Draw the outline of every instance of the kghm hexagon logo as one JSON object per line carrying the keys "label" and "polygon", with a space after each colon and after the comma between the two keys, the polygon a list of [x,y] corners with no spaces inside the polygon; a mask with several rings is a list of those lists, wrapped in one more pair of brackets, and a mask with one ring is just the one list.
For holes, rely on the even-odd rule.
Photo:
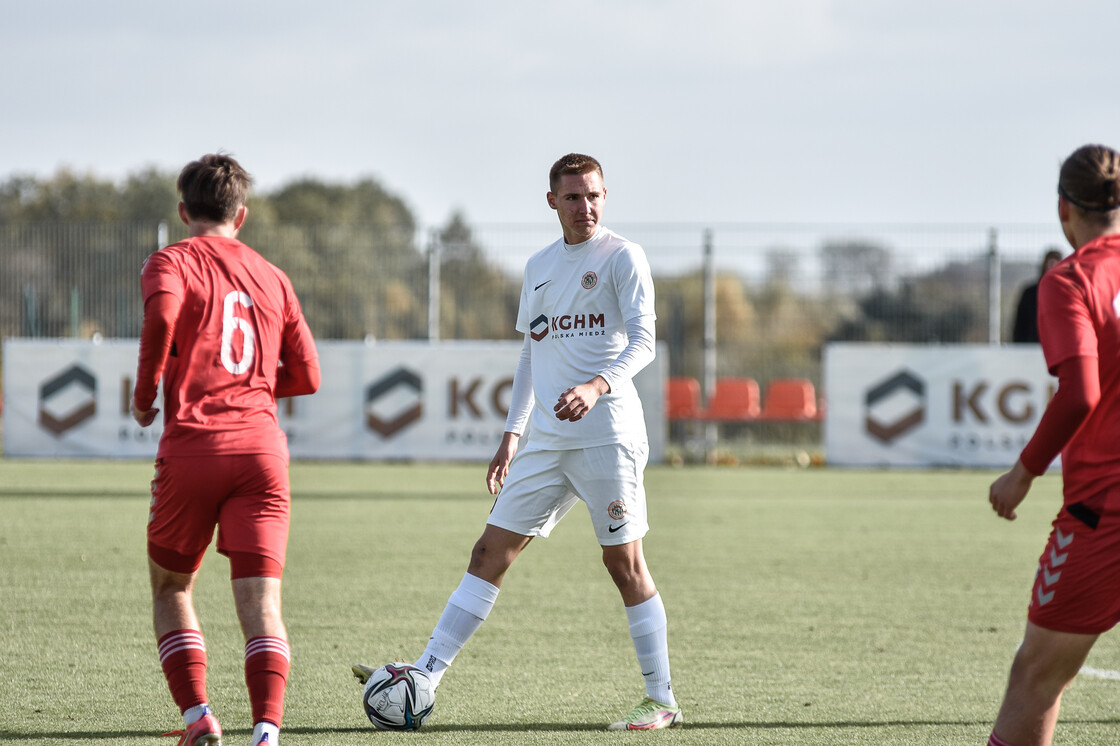
{"label": "kghm hexagon logo", "polygon": [[422,379],[414,372],[402,367],[391,372],[367,387],[365,399],[366,422],[370,429],[387,438],[395,434],[422,417]]}
{"label": "kghm hexagon logo", "polygon": [[41,384],[39,391],[39,425],[56,436],[60,436],[96,414],[96,404],[97,382],[93,374],[80,365],[76,364]]}
{"label": "kghm hexagon logo", "polygon": [[865,398],[866,417],[865,422],[866,431],[873,437],[888,445],[902,435],[924,422],[926,411],[925,382],[910,371],[903,370],[867,391]]}
{"label": "kghm hexagon logo", "polygon": [[541,314],[531,322],[529,331],[532,339],[535,341],[541,341],[549,332],[549,319],[545,314]]}

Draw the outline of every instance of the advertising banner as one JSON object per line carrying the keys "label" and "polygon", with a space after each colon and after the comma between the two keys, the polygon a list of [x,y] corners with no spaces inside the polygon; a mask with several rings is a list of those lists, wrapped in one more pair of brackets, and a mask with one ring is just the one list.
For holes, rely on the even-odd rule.
{"label": "advertising banner", "polygon": [[[521,342],[364,342],[327,341],[318,343],[323,384],[315,395],[281,400],[277,412],[293,458],[348,460],[490,461],[502,436]],[[129,413],[138,349],[138,340],[85,341],[8,339],[3,347],[3,443],[5,456],[93,458],[154,458],[162,424],[162,414],[150,428],[139,428]],[[652,462],[661,461],[666,430],[663,397],[665,350],[662,345],[659,358],[634,379],[645,409]]]}
{"label": "advertising banner", "polygon": [[842,343],[825,346],[824,376],[829,405],[824,430],[827,461],[831,464],[861,466],[964,466],[1008,468],[1014,463],[1033,432],[1058,383],[1047,372],[1041,349],[1036,345],[892,345]]}

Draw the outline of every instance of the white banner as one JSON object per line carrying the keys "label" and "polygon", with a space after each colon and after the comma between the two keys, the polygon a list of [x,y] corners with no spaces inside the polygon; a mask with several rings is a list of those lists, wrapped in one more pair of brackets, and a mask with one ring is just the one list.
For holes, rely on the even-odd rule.
{"label": "white banner", "polygon": [[829,400],[824,430],[827,459],[831,465],[944,466],[1011,467],[1032,435],[1058,383],[1048,375],[1040,346],[945,345],[941,346],[857,344],[828,344],[824,356],[825,389]]}
{"label": "white banner", "polygon": [[[504,431],[511,385],[521,346],[521,342],[375,342],[319,341],[322,388],[313,396],[281,400],[278,413],[293,458],[440,461],[490,461]],[[128,414],[138,349],[137,340],[78,341],[9,339],[4,341],[3,368],[4,379],[3,436],[5,456],[62,457],[154,458],[163,420],[144,430]],[[663,397],[665,349],[659,345],[660,357],[635,379],[645,407],[652,462],[662,459],[666,427]]]}

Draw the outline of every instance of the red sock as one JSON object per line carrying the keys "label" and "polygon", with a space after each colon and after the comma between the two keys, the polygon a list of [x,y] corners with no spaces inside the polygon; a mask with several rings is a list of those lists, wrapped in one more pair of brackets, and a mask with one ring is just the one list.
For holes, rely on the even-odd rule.
{"label": "red sock", "polygon": [[988,746],[1011,746],[1011,745],[997,737],[993,732],[989,738],[988,742]]}
{"label": "red sock", "polygon": [[196,630],[184,629],[168,633],[158,640],[158,652],[161,665],[173,699],[182,713],[195,706],[207,703],[206,684],[207,655],[202,633]]}
{"label": "red sock", "polygon": [[261,636],[250,639],[245,645],[245,675],[249,693],[253,722],[268,721],[280,727],[283,714],[285,690],[290,667],[290,653],[287,641],[279,637]]}

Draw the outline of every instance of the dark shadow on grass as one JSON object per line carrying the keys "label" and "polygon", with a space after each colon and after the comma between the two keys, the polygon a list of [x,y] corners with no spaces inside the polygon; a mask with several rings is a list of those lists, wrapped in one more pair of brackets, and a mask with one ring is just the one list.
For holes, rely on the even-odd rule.
{"label": "dark shadow on grass", "polygon": [[[704,730],[736,730],[867,729],[901,727],[942,727],[946,726],[989,727],[993,721],[986,719],[973,721],[955,720],[821,721],[759,722],[689,722],[684,726],[685,731]],[[605,724],[591,723],[547,723],[527,724],[505,723],[475,724],[435,724],[426,725],[422,730],[426,733],[478,732],[482,733],[585,732],[605,731]],[[32,732],[22,733],[0,730],[0,741],[27,741],[45,739],[64,741],[91,741],[127,738],[150,738],[162,736],[161,732],[140,731],[50,732]],[[311,735],[366,733],[375,732],[372,726],[346,727],[317,727],[297,726],[282,729],[282,733]],[[1120,725],[1120,718],[1059,720],[1059,725]],[[249,729],[224,730],[224,735],[243,737],[252,733]]]}
{"label": "dark shadow on grass", "polygon": [[[0,730],[0,742],[17,741],[26,741],[48,739],[63,741],[115,740],[123,738],[162,738],[167,731],[136,730],[128,731],[93,731],[53,732],[16,732]],[[235,729],[229,730],[223,729],[223,736],[236,736],[240,738],[246,738],[252,734],[252,729]],[[309,733],[322,732],[322,729],[308,729],[303,730]],[[300,732],[297,728],[292,732]]]}
{"label": "dark shadow on grass", "polygon": [[[735,729],[747,730],[808,729],[869,729],[895,727],[921,727],[962,726],[991,727],[992,719],[972,721],[932,720],[855,721],[830,721],[808,722],[799,721],[781,722],[706,722],[687,721],[684,726],[685,731],[712,729],[720,730]],[[424,725],[424,732],[525,732],[604,731],[607,725],[592,723],[484,724],[437,724]],[[1059,720],[1059,725],[1120,725],[1120,718],[1096,719]],[[315,729],[297,729],[292,732],[314,733],[323,731]],[[350,729],[359,731],[364,729]]]}

